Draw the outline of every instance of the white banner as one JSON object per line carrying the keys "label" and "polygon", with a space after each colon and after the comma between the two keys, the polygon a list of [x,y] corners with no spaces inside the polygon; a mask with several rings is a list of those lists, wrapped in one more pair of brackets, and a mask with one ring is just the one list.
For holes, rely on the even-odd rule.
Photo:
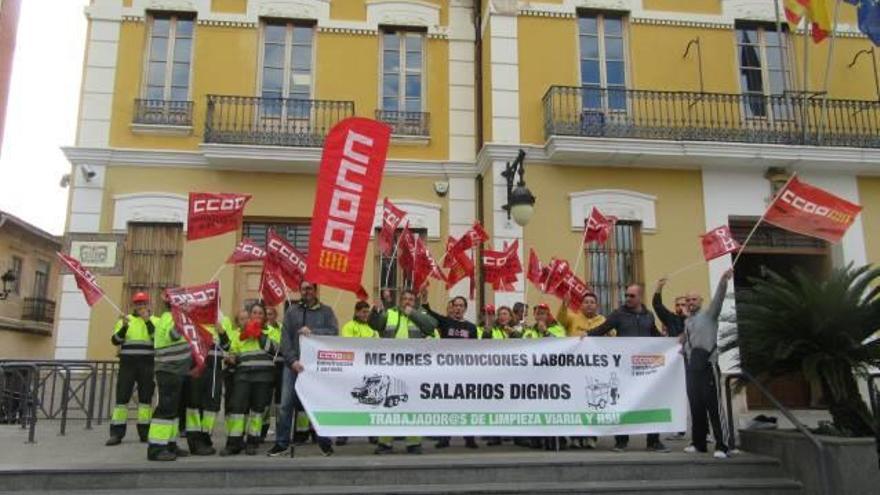
{"label": "white banner", "polygon": [[684,365],[676,338],[565,338],[492,340],[352,339],[329,337],[302,337],[301,358],[306,370],[297,378],[296,389],[313,424],[321,436],[440,435],[543,436],[628,434],[685,431],[687,418]]}

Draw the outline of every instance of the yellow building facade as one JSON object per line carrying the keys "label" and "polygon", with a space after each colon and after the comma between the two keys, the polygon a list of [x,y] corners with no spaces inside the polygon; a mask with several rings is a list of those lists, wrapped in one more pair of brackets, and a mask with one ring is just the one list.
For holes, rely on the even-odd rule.
{"label": "yellow building facade", "polygon": [[[764,228],[737,269],[737,284],[767,265],[783,271],[801,265],[818,272],[850,262],[878,261],[880,110],[871,60],[870,42],[857,31],[853,6],[842,4],[828,75],[829,42],[803,45],[804,31],[778,24],[773,2],[653,0],[94,0],[86,12],[90,22],[77,143],[65,150],[73,168],[67,235],[118,235],[125,258],[122,272],[98,277],[110,296],[122,302],[138,287],[155,292],[165,285],[201,283],[213,276],[241,236],[261,237],[272,226],[300,246],[306,245],[322,139],[333,123],[352,114],[386,121],[395,129],[381,192],[405,210],[438,259],[449,235],[460,236],[476,218],[483,222],[497,248],[518,239],[523,260],[533,248],[543,260],[566,257],[599,294],[606,312],[618,304],[625,285],[639,282],[651,289],[659,277],[690,265],[670,282],[667,297],[693,289],[707,295],[731,261],[728,257],[702,265],[698,235],[726,223],[742,238],[762,213],[780,179],[792,173],[865,206],[865,211],[840,245],[830,246]],[[62,293],[57,357],[98,359],[112,356],[109,335],[114,313],[103,303],[90,312],[67,280]],[[252,193],[241,233],[185,243],[186,195],[191,191]],[[522,228],[507,218],[504,168],[522,148],[526,153],[526,184],[537,198],[532,221]],[[254,267],[225,267],[220,273],[224,313],[255,297],[260,272]],[[609,245],[579,247],[585,218],[593,206],[621,220]],[[516,292],[497,293],[482,287],[473,305],[556,302],[519,282]],[[376,292],[384,283],[374,241],[362,283]],[[349,317],[354,297],[328,289],[321,294],[343,320]],[[434,284],[430,300],[440,308],[448,293]],[[467,294],[466,282],[449,290],[449,294]]]}

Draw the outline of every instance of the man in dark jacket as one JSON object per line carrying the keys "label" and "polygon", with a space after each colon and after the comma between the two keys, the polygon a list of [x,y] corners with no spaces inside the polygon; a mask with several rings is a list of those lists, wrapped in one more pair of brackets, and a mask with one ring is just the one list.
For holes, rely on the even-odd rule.
{"label": "man in dark jacket", "polygon": [[[284,454],[290,446],[292,421],[295,414],[306,414],[295,392],[296,375],[303,370],[300,360],[300,335],[316,335],[335,336],[339,335],[338,323],[331,307],[323,305],[317,298],[317,285],[304,281],[300,286],[301,300],[291,305],[285,315],[282,327],[281,353],[285,363],[281,399],[276,428],[276,443],[266,455],[277,456]],[[319,448],[326,457],[333,454],[332,444],[330,438],[318,437]]]}
{"label": "man in dark jacket", "polygon": [[[656,326],[654,315],[642,303],[643,289],[638,285],[632,285],[626,288],[624,304],[610,314],[604,323],[588,335],[593,336],[605,335],[613,329],[617,330],[617,337],[642,337],[663,336]],[[649,451],[668,453],[669,449],[661,442],[658,433],[647,434],[647,447]],[[629,435],[616,435],[614,450],[620,452],[626,449],[629,439]]]}
{"label": "man in dark jacket", "polygon": [[664,325],[667,337],[677,337],[684,332],[684,323],[688,315],[686,298],[682,296],[675,298],[674,312],[665,307],[662,300],[662,291],[668,280],[664,277],[658,281],[652,300],[652,306],[657,316]]}

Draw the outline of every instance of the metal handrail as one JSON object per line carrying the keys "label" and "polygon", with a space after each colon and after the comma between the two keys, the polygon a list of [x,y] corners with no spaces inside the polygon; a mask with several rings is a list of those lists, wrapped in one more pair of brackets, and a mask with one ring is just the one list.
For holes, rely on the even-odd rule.
{"label": "metal handrail", "polygon": [[831,489],[827,463],[827,451],[824,445],[810,432],[808,428],[795,417],[788,408],[787,408],[772,395],[766,387],[745,370],[742,370],[738,373],[729,373],[725,379],[725,390],[726,408],[730,438],[731,449],[735,448],[736,442],[732,405],[732,399],[731,382],[735,379],[743,379],[754,385],[771,404],[791,422],[797,430],[804,434],[816,449],[819,461],[819,476],[823,494],[831,495],[833,493]]}

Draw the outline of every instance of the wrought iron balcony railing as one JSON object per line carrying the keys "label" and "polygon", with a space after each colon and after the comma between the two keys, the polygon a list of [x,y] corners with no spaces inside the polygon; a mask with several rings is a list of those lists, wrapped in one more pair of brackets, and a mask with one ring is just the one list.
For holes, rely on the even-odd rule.
{"label": "wrought iron balcony railing", "polygon": [[208,143],[243,144],[278,146],[321,147],[328,132],[338,122],[354,115],[354,101],[315,100],[208,95],[204,141]]}
{"label": "wrought iron balcony railing", "polygon": [[22,309],[22,320],[47,323],[54,323],[55,301],[41,298],[24,298]]}
{"label": "wrought iron balcony railing", "polygon": [[712,93],[609,89],[578,87],[552,86],[543,97],[546,138],[554,135],[675,140],[710,141],[880,148],[880,102],[815,98],[804,99],[802,93],[768,96]]}
{"label": "wrought iron balcony railing", "polygon": [[425,112],[395,111],[385,110],[376,110],[375,115],[376,120],[382,121],[392,127],[392,134],[396,135],[407,136],[426,137],[430,135],[429,122],[429,113]]}
{"label": "wrought iron balcony railing", "polygon": [[192,120],[193,102],[189,101],[155,100],[145,99],[136,99],[135,102],[133,124],[152,125],[177,126],[192,126]]}

